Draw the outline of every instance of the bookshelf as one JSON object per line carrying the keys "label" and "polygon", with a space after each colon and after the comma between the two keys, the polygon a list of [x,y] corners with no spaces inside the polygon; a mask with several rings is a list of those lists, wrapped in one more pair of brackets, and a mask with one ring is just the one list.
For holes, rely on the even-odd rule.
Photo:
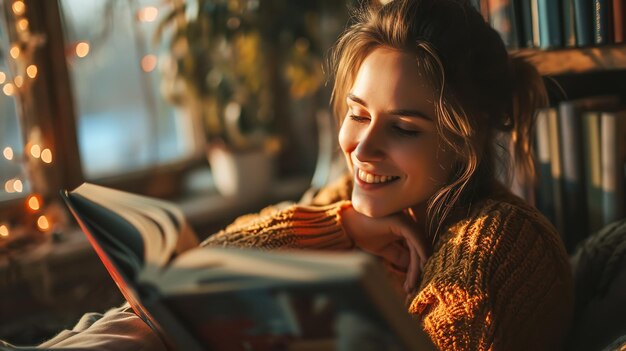
{"label": "bookshelf", "polygon": [[533,49],[522,49],[512,51],[512,54],[522,56],[536,67],[541,74],[545,76],[557,76],[570,74],[585,73],[610,70],[626,70],[626,44],[615,44],[602,46],[578,48],[568,48],[551,50]]}
{"label": "bookshelf", "polygon": [[[538,158],[539,183],[535,193],[538,208],[552,221],[563,236],[567,249],[571,252],[579,242],[606,224],[613,215],[607,213],[622,213],[624,174],[621,165],[626,159],[622,149],[623,142],[606,140],[620,139],[626,131],[620,122],[626,115],[613,111],[624,110],[619,98],[613,99],[616,103],[602,102],[600,96],[620,96],[623,103],[626,97],[626,44],[612,44],[608,45],[545,50],[534,48],[511,50],[510,54],[522,57],[535,66],[544,79],[550,99],[551,108],[540,112],[544,123],[538,122],[537,128],[543,129],[536,134],[537,153],[545,155]],[[604,123],[615,123],[614,130],[600,129]],[[609,176],[611,180],[605,180],[604,171]],[[592,125],[597,129],[590,129]]]}

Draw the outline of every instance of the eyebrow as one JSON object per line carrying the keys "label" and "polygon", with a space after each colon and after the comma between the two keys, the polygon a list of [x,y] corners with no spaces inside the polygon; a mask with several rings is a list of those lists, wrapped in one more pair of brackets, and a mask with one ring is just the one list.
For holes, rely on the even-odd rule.
{"label": "eyebrow", "polygon": [[[385,111],[385,114],[389,115],[411,117],[425,119],[431,122],[433,119],[425,113],[418,110],[406,109],[395,109],[391,110]],[[355,95],[350,93],[347,98],[367,108],[367,103],[363,100]]]}

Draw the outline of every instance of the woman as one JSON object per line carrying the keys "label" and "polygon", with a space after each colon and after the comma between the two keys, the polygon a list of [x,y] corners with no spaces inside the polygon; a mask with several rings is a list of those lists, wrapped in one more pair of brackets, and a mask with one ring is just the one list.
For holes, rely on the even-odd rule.
{"label": "woman", "polygon": [[339,141],[351,174],[334,185],[322,190],[309,206],[295,205],[285,208],[269,208],[257,215],[246,215],[202,244],[265,248],[360,249],[381,256],[416,322],[416,332],[423,328],[437,348],[444,350],[560,350],[572,315],[573,287],[566,252],[554,228],[537,210],[525,204],[497,181],[497,169],[508,169],[507,161],[496,142],[508,136],[512,142],[517,170],[513,175],[530,182],[532,170],[529,140],[534,110],[546,102],[546,94],[537,71],[521,60],[510,58],[499,36],[466,0],[397,0],[360,12],[338,42],[331,56],[331,69],[335,75],[332,104],[340,125]]}
{"label": "woman", "polygon": [[572,314],[573,288],[566,252],[554,228],[537,211],[512,194],[497,179],[496,170],[508,168],[496,142],[508,134],[513,144],[518,178],[533,179],[529,141],[534,110],[547,102],[545,90],[537,71],[522,60],[509,57],[499,36],[465,0],[396,0],[358,14],[354,23],[340,38],[331,58],[335,79],[332,104],[340,125],[339,142],[351,173],[341,186],[323,191],[314,203],[323,207],[296,206],[244,219],[205,241],[204,245],[221,245],[334,249],[360,248],[382,257],[406,292],[409,312],[420,317],[420,324],[440,350],[556,350],[561,348]]}

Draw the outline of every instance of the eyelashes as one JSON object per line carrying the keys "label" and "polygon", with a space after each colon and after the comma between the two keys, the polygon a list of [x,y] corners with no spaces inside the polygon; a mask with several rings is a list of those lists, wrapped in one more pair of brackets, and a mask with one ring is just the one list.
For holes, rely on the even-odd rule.
{"label": "eyelashes", "polygon": [[[411,137],[415,137],[419,136],[422,132],[417,130],[414,130],[406,129],[397,125],[393,125],[395,126],[392,126],[392,130],[397,134],[401,136]],[[352,121],[354,121],[358,123],[368,123],[370,119],[369,117],[366,117],[350,114],[349,117]]]}

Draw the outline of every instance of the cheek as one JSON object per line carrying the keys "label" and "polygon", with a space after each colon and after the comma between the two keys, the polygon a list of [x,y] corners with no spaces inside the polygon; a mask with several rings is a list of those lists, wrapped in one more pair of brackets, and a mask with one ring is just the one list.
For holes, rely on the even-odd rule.
{"label": "cheek", "polygon": [[348,121],[344,121],[341,126],[338,137],[340,146],[343,152],[347,154],[352,152],[357,146],[356,137],[354,129],[350,127]]}

